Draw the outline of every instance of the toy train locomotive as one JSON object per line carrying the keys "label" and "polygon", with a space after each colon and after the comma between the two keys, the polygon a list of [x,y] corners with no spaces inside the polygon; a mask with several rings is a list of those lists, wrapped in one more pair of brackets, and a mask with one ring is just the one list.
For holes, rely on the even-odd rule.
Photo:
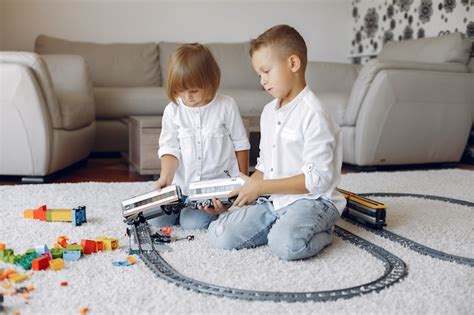
{"label": "toy train locomotive", "polygon": [[[122,202],[123,215],[126,222],[132,224],[138,217],[142,220],[146,220],[173,213],[179,213],[183,208],[188,207],[196,208],[208,206],[213,206],[211,198],[215,197],[222,201],[224,205],[230,205],[233,201],[226,196],[233,190],[243,185],[244,180],[240,178],[226,178],[221,179],[209,180],[194,182],[189,185],[189,196],[183,195],[180,187],[176,185],[171,185],[158,191],[154,191],[130,198]],[[343,212],[342,216],[354,220],[371,228],[380,229],[385,226],[386,209],[384,204],[338,188],[338,191],[343,194],[347,201],[347,205]]]}
{"label": "toy train locomotive", "polygon": [[348,191],[337,188],[337,191],[344,195],[347,201],[346,207],[343,211],[342,216],[356,221],[362,224],[375,229],[382,229],[386,224],[386,208],[384,204]]}

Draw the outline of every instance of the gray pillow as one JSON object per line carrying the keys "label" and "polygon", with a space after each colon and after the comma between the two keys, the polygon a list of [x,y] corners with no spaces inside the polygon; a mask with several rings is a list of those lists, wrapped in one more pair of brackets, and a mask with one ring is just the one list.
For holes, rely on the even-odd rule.
{"label": "gray pillow", "polygon": [[149,86],[161,86],[161,78],[159,64],[159,52],[155,43],[120,43],[106,44],[83,42],[64,40],[43,35],[39,35],[35,42],[35,51],[39,54],[69,54],[80,55],[86,60],[94,86],[101,87]]}
{"label": "gray pillow", "polygon": [[471,43],[468,39],[464,38],[463,34],[458,32],[438,37],[426,38],[413,40],[397,41],[393,41],[389,42],[384,46],[382,51],[377,58],[382,61],[389,60],[415,62],[438,63],[460,63],[467,65],[470,53]]}

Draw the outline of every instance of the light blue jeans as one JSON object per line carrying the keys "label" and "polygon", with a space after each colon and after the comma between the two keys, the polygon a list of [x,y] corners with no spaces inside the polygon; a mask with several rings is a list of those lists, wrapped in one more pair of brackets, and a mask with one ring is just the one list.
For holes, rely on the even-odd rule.
{"label": "light blue jeans", "polygon": [[190,207],[187,207],[181,210],[180,214],[165,215],[155,218],[148,220],[149,224],[156,227],[161,227],[177,225],[179,224],[183,229],[187,230],[204,229],[208,227],[211,222],[218,217],[210,215],[204,211],[194,209]]}
{"label": "light blue jeans", "polygon": [[334,226],[340,215],[337,209],[332,202],[321,198],[317,199],[300,199],[285,207],[275,211],[272,203],[266,199],[260,198],[256,204],[223,213],[214,221],[210,223],[208,231],[209,246],[224,249],[238,249],[256,247],[261,245],[268,244],[274,255],[283,260],[293,260],[304,259],[315,255],[332,242]]}

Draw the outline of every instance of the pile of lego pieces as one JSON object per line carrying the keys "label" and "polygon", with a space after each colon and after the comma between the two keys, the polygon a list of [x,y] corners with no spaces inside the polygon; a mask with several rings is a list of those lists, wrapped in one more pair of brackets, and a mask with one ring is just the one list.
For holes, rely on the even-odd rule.
{"label": "pile of lego pieces", "polygon": [[81,240],[81,244],[74,243],[68,244],[68,236],[59,236],[57,241],[50,250],[47,245],[40,245],[28,250],[23,254],[15,255],[13,250],[6,248],[5,244],[0,243],[0,261],[17,265],[26,270],[44,270],[48,268],[55,270],[59,270],[64,268],[64,261],[75,261],[80,259],[82,255],[94,253],[107,250],[114,250],[119,248],[119,243],[117,238],[98,237],[94,240],[85,239]]}

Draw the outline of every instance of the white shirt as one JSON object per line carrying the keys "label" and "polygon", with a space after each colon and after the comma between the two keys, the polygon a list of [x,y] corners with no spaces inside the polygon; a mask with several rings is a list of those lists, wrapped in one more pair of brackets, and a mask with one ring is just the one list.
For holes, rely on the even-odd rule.
{"label": "white shirt", "polygon": [[303,173],[305,177],[305,186],[310,193],[306,194],[289,195],[275,194],[270,197],[276,210],[284,207],[299,199],[315,199],[322,197],[332,202],[341,214],[345,206],[346,202],[342,194],[338,193],[335,189],[341,177],[342,153],[342,133],[339,127],[325,111],[312,91],[307,86],[289,103],[280,108],[278,98],[266,105],[263,110],[260,123],[261,129],[260,151],[256,168],[264,174],[264,179],[278,179],[298,175]]}
{"label": "white shirt", "polygon": [[173,182],[181,187],[184,194],[188,193],[189,182],[227,177],[224,171],[228,171],[232,177],[237,177],[239,173],[238,163],[235,155],[235,151],[247,150],[251,147],[236,103],[232,97],[217,94],[213,100],[205,106],[197,107],[190,107],[184,104],[181,99],[177,99],[178,104],[169,103],[164,110],[158,153],[160,158],[167,153],[178,158],[179,164]]}

